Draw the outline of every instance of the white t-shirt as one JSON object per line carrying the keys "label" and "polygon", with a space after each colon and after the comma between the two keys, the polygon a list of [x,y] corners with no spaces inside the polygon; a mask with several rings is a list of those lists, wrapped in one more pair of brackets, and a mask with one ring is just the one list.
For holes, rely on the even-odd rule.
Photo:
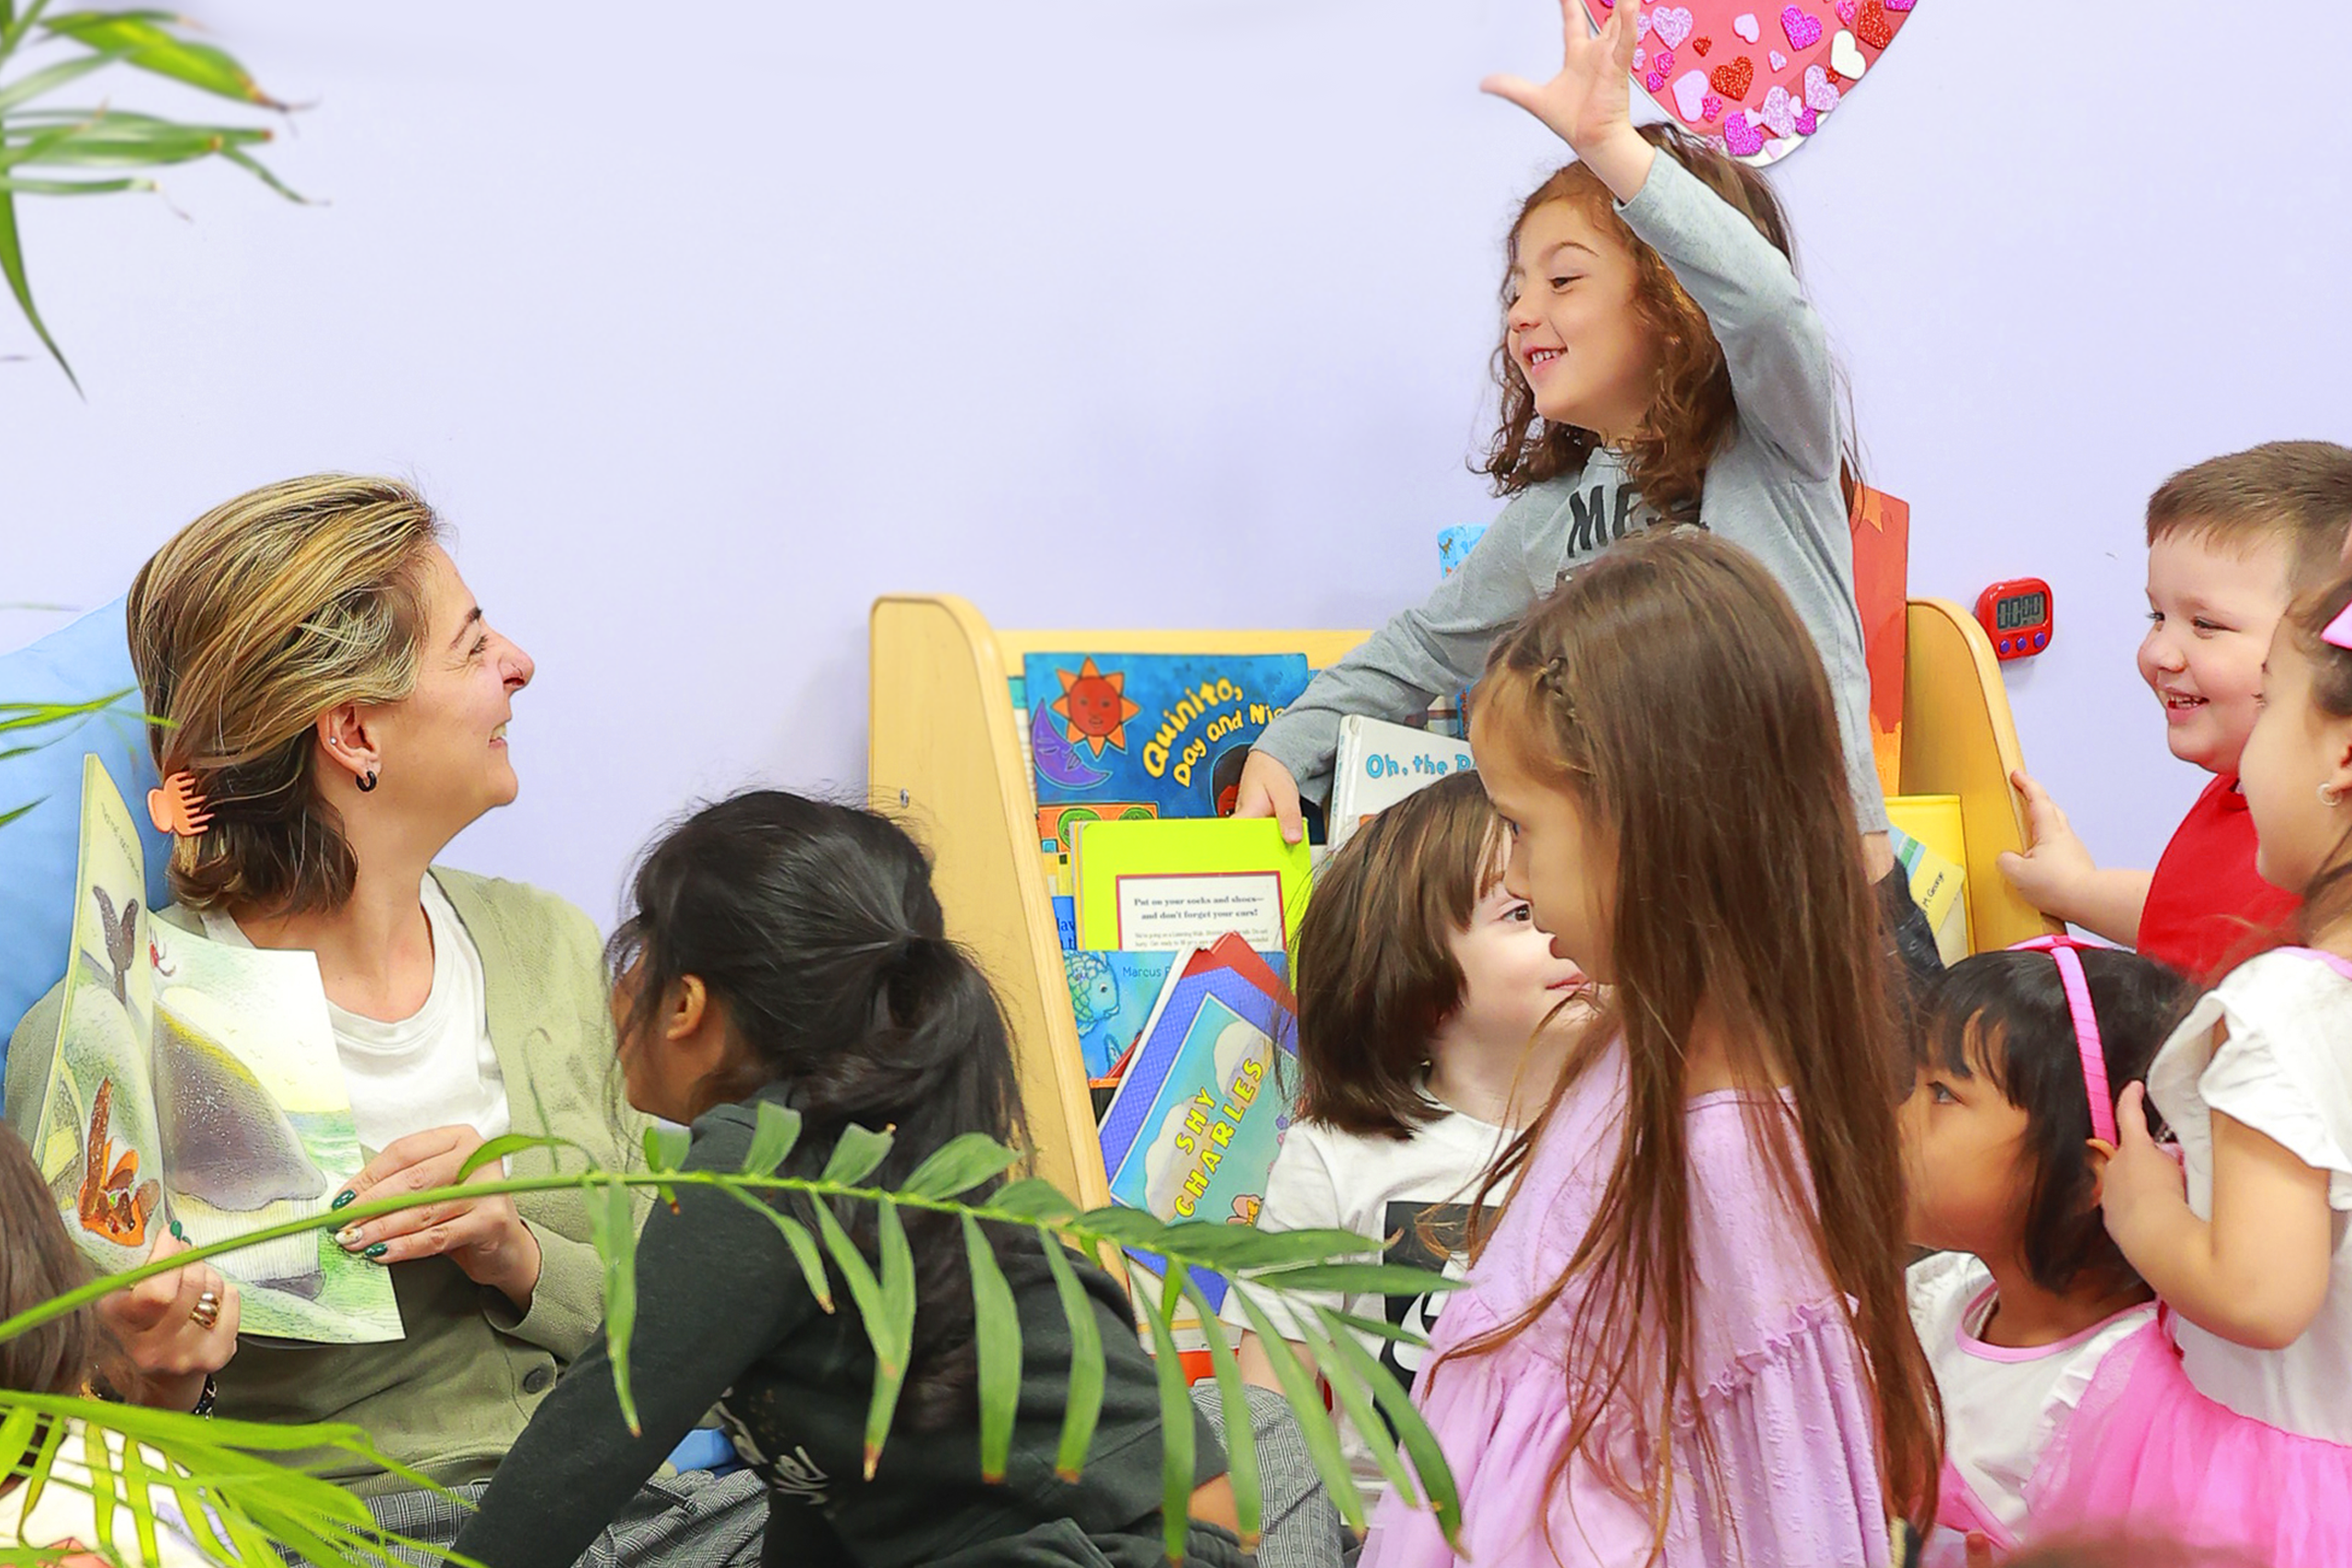
{"label": "white t-shirt", "polygon": [[[1449,1111],[1406,1141],[1350,1134],[1303,1121],[1290,1126],[1270,1173],[1258,1224],[1269,1232],[1336,1227],[1386,1239],[1385,1261],[1435,1269],[1456,1279],[1467,1275],[1467,1223],[1490,1163],[1509,1145],[1509,1133],[1460,1112]],[[1407,1328],[1426,1337],[1437,1318],[1442,1293],[1403,1298],[1301,1292],[1296,1298]],[[1341,1410],[1334,1412],[1345,1457],[1369,1506],[1385,1496],[1385,1483],[1368,1446]],[[1356,1337],[1409,1390],[1424,1352],[1361,1332]],[[1292,1317],[1283,1299],[1261,1292],[1258,1302],[1276,1327],[1288,1329]],[[1232,1325],[1250,1326],[1238,1303],[1228,1298],[1222,1314]],[[1498,1188],[1489,1204],[1500,1204],[1508,1189]]]}
{"label": "white t-shirt", "polygon": [[2063,1341],[2039,1347],[2009,1348],[1986,1344],[1980,1337],[1996,1303],[1992,1272],[1968,1253],[1943,1253],[1911,1265],[1908,1280],[1911,1315],[1942,1397],[1947,1460],[1984,1508],[2016,1538],[2023,1538],[2027,1511],[2024,1491],[2049,1445],[2070,1421],[2097,1367],[2106,1354],[2154,1318],[2156,1307],[2149,1303],[2125,1310]]}
{"label": "white t-shirt", "polygon": [[[479,951],[441,889],[429,874],[420,895],[433,941],[434,970],[429,996],[416,1012],[405,1020],[385,1022],[327,1005],[361,1145],[376,1153],[404,1135],[443,1126],[468,1123],[486,1141],[510,1131],[510,1106],[488,1028],[484,974]],[[232,918],[217,910],[204,911],[205,935],[235,945],[252,945]]]}
{"label": "white t-shirt", "polygon": [[[2305,1164],[2327,1173],[2333,1249],[2328,1291],[2317,1315],[2301,1337],[2281,1350],[2241,1347],[2177,1317],[2173,1323],[2185,1370],[2198,1391],[2241,1415],[2288,1432],[2352,1445],[2352,1403],[2343,1396],[2346,1370],[2352,1367],[2352,1249],[2347,1249],[2347,1211],[2352,1211],[2352,982],[2325,958],[2306,950],[2280,949],[2256,956],[2234,970],[2201,999],[2160,1051],[2148,1074],[2149,1095],[2177,1136],[2184,1158],[2189,1204],[2199,1219],[2211,1216],[2213,1160],[2211,1112],[2219,1111],[2275,1141]],[[2216,1052],[2212,1034],[2222,1022],[2229,1037]]]}
{"label": "white t-shirt", "polygon": [[[52,1462],[51,1479],[28,1516],[24,1507],[28,1487],[21,1483],[0,1496],[0,1540],[9,1546],[49,1547],[73,1545],[87,1551],[97,1544],[96,1504],[90,1493],[95,1484],[84,1448],[91,1429],[74,1420],[62,1438]],[[154,1568],[202,1568],[215,1560],[196,1547],[186,1528],[175,1495],[160,1485],[150,1489],[149,1501],[156,1515],[155,1556],[146,1561]],[[115,1549],[134,1562],[141,1548],[128,1509],[117,1509],[110,1518]],[[156,1476],[167,1474],[169,1466],[158,1450],[142,1445],[141,1454]],[[105,1441],[114,1459],[109,1471],[120,1472],[124,1439],[108,1433]]]}

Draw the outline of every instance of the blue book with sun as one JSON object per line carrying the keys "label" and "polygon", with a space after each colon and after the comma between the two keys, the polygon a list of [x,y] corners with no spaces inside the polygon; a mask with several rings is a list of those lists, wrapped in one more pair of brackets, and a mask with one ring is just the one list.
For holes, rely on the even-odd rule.
{"label": "blue book with sun", "polygon": [[1311,675],[1304,655],[1148,654],[1073,651],[1026,655],[1022,685],[1040,806],[1067,803],[1149,803],[1163,817],[1207,818],[1227,813],[1250,742],[1306,686]]}

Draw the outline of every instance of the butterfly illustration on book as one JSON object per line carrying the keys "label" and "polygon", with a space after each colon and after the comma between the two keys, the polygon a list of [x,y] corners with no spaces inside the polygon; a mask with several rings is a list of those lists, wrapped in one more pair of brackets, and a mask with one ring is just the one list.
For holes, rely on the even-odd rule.
{"label": "butterfly illustration on book", "polygon": [[149,1221],[158,1206],[162,1189],[157,1179],[138,1182],[140,1157],[135,1149],[126,1148],[118,1160],[109,1136],[112,1079],[102,1080],[93,1100],[85,1148],[85,1166],[78,1197],[78,1213],[84,1229],[133,1248],[146,1244]]}
{"label": "butterfly illustration on book", "polygon": [[92,891],[98,906],[111,974],[114,993],[119,1000],[128,1002],[127,980],[136,946],[135,931],[140,904],[136,898],[129,899],[119,919],[110,897],[104,886],[93,886]]}

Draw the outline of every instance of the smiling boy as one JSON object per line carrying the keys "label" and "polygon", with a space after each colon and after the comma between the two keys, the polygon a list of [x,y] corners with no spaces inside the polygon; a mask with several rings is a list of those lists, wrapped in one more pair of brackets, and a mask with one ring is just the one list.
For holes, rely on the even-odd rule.
{"label": "smiling boy", "polygon": [[2048,794],[2021,770],[2014,778],[2027,806],[2033,843],[2025,854],[2003,853],[2000,868],[2025,898],[2045,912],[2161,960],[2198,979],[2211,978],[2238,949],[2291,916],[2297,902],[2255,872],[2255,832],[2235,775],[2258,709],[2263,661],[2274,627],[2292,598],[2334,578],[2352,524],[2352,450],[2326,442],[2278,442],[2209,460],[2173,476],[2152,496],[2147,512],[2149,629],[2138,651],[2138,669],[2161,705],[2172,754],[2213,773],[2152,872],[2098,867]]}

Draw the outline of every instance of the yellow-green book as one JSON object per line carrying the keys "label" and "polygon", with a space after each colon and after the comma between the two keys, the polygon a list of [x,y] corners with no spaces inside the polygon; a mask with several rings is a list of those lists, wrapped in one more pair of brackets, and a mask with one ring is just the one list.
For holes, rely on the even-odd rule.
{"label": "yellow-green book", "polygon": [[1160,819],[1090,821],[1079,827],[1069,866],[1078,907],[1079,945],[1081,950],[1170,951],[1209,946],[1227,932],[1238,933],[1260,952],[1288,951],[1306,905],[1311,877],[1308,846],[1286,844],[1272,819]]}

